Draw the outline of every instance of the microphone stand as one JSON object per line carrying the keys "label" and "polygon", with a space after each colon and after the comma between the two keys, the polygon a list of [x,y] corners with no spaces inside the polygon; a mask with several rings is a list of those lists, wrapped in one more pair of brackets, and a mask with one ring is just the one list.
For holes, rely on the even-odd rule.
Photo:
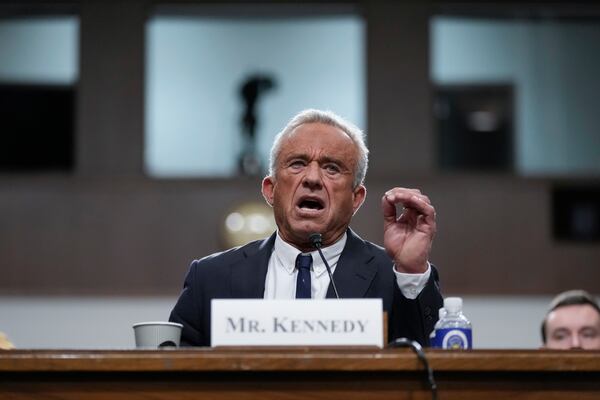
{"label": "microphone stand", "polygon": [[321,258],[324,263],[330,279],[331,284],[333,288],[335,295],[338,300],[340,299],[331,271],[330,267],[325,258],[321,250],[322,244],[322,235],[318,233],[314,233],[309,236],[309,240],[310,240],[314,248],[316,248]]}

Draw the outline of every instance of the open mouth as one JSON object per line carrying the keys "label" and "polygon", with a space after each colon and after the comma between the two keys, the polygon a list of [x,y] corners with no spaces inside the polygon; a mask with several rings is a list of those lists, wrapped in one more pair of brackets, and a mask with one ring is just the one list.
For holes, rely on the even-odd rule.
{"label": "open mouth", "polygon": [[298,204],[298,207],[303,210],[320,210],[324,209],[324,205],[322,201],[320,199],[314,198],[302,198]]}

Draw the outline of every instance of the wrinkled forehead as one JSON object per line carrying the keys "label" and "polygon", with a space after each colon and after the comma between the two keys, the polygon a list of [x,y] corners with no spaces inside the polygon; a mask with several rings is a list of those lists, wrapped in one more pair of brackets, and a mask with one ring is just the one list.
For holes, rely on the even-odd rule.
{"label": "wrinkled forehead", "polygon": [[281,140],[280,150],[280,154],[296,152],[296,151],[317,150],[351,158],[355,164],[359,154],[358,147],[350,135],[340,128],[333,125],[315,122],[316,123],[305,123],[300,125],[295,128]]}

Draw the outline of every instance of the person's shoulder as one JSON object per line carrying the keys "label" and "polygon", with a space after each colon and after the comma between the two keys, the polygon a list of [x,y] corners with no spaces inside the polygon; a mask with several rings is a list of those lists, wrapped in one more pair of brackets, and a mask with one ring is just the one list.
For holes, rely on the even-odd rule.
{"label": "person's shoulder", "polygon": [[387,255],[384,248],[383,247],[379,245],[366,240],[363,240],[368,250],[375,254],[380,255]]}
{"label": "person's shoulder", "polygon": [[348,231],[348,239],[352,242],[354,246],[362,246],[366,252],[370,253],[374,257],[382,261],[391,262],[391,260],[382,246],[376,244],[362,238],[360,236],[350,229]]}
{"label": "person's shoulder", "polygon": [[268,246],[272,238],[267,238],[265,239],[256,240],[246,244],[215,253],[193,261],[191,267],[194,268],[211,268],[214,266],[221,266],[225,264],[232,264],[244,259],[258,252],[266,246]]}

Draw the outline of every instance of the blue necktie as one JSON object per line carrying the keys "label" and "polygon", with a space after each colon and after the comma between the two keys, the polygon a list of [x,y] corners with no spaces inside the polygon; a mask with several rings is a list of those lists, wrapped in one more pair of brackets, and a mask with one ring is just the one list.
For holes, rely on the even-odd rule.
{"label": "blue necktie", "polygon": [[308,255],[298,254],[296,261],[296,267],[298,270],[296,290],[296,298],[311,298],[311,279],[310,270],[312,263],[312,256]]}

